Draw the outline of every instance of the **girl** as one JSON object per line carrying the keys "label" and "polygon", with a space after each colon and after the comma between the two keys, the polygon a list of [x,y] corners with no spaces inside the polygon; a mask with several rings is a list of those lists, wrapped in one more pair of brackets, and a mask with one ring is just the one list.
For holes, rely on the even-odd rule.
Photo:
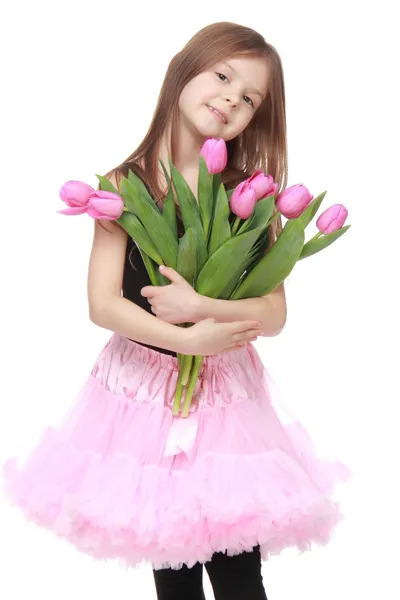
{"label": "girl", "polygon": [[[203,564],[210,577],[216,600],[265,600],[260,561],[288,547],[308,549],[312,542],[326,543],[341,514],[331,498],[334,480],[343,477],[346,471],[340,464],[319,461],[299,424],[287,428],[279,421],[269,398],[266,371],[251,342],[260,335],[275,336],[283,329],[286,318],[286,303],[283,285],[265,297],[234,301],[216,300],[201,296],[170,267],[162,271],[172,283],[164,287],[152,287],[135,244],[115,222],[96,220],[88,277],[88,298],[91,321],[114,332],[97,359],[70,412],[57,428],[49,428],[24,465],[18,468],[16,459],[7,461],[4,472],[8,495],[31,519],[71,541],[80,550],[96,558],[117,559],[132,566],[146,560],[152,565],[159,600],[204,600],[202,582]],[[158,159],[167,164],[169,153],[196,196],[199,152],[207,136],[223,138],[227,143],[229,161],[222,180],[231,188],[259,169],[272,174],[282,191],[287,181],[285,95],[281,62],[277,51],[252,29],[227,22],[208,26],[195,35],[169,65],[149,132],[137,150],[107,176],[117,187],[130,168],[140,176],[160,208],[167,187]],[[176,352],[206,356],[196,388],[191,413],[188,419],[173,418],[171,410],[178,370]],[[271,231],[272,245],[280,227],[278,219]],[[194,325],[186,329],[176,326],[184,321]]]}

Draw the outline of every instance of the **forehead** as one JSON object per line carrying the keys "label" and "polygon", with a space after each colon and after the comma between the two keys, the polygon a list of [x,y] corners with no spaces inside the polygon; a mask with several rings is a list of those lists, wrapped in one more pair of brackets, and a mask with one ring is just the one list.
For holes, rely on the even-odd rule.
{"label": "forehead", "polygon": [[267,59],[265,57],[249,56],[235,56],[237,57],[227,58],[222,60],[217,64],[226,67],[235,76],[241,79],[241,80],[246,87],[255,88],[265,95],[267,89],[269,74],[269,68]]}

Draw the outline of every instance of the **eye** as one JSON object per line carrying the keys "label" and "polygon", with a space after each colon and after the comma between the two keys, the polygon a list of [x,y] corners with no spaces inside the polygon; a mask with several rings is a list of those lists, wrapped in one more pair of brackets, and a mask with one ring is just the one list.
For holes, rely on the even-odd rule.
{"label": "eye", "polygon": [[217,72],[216,74],[221,81],[228,81],[227,77],[224,74],[220,73]]}
{"label": "eye", "polygon": [[248,96],[244,96],[244,98],[245,102],[249,104],[250,106],[254,107],[254,104],[252,100]]}

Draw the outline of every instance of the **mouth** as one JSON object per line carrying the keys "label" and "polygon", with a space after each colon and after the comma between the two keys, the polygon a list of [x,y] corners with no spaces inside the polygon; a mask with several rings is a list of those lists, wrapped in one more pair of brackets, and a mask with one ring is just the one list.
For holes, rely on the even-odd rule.
{"label": "mouth", "polygon": [[220,111],[216,109],[210,105],[206,105],[208,109],[212,112],[225,124],[229,123],[228,122],[227,115],[221,111]]}

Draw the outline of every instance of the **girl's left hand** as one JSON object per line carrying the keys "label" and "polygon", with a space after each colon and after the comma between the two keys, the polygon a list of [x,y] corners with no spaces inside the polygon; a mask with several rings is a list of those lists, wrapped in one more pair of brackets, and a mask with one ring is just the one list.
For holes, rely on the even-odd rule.
{"label": "girl's left hand", "polygon": [[151,306],[152,312],[159,318],[172,324],[178,324],[187,322],[194,323],[197,319],[197,308],[199,304],[200,296],[188,282],[176,271],[170,267],[163,266],[160,272],[171,281],[171,284],[163,286],[146,286],[141,289],[141,295],[147,298]]}

